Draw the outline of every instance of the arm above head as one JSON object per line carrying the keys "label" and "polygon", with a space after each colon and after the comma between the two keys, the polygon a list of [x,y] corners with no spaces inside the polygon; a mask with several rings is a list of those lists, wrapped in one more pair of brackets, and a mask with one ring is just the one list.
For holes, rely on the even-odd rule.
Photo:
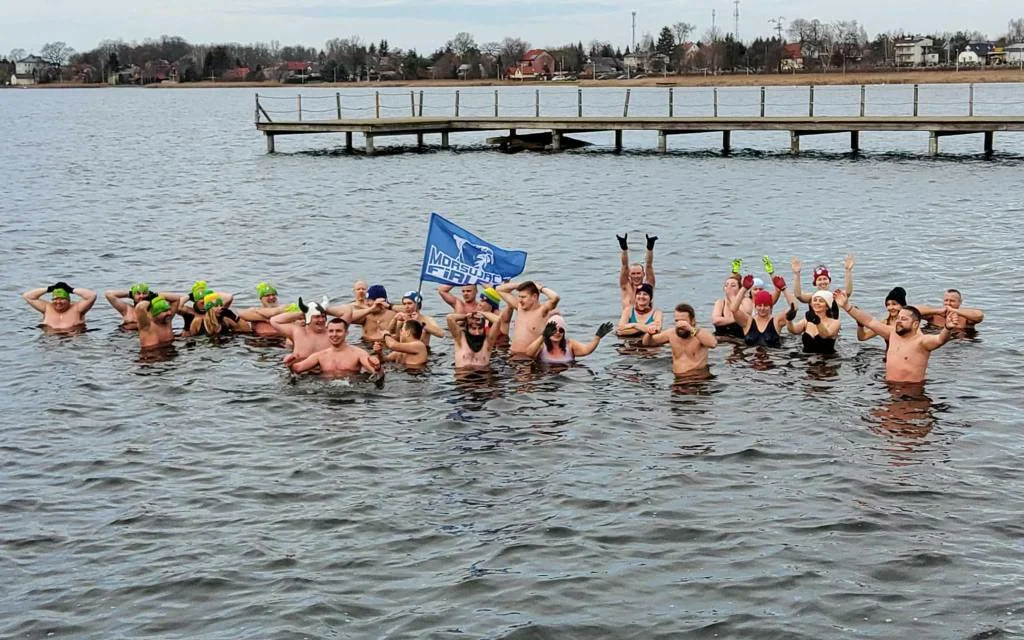
{"label": "arm above head", "polygon": [[444,330],[432,317],[426,316],[421,316],[421,321],[424,327],[424,331],[433,336],[440,338],[444,337]]}
{"label": "arm above head", "polygon": [[286,312],[272,316],[269,320],[271,325],[279,332],[287,337],[293,338],[295,330],[295,322],[304,318],[303,312]]}
{"label": "arm above head", "polygon": [[[653,262],[653,242],[650,242],[650,236],[648,241],[650,248],[646,249],[645,254],[645,272],[646,282],[650,284],[652,288],[656,286],[656,279]],[[656,240],[658,238],[654,237],[652,238]]]}
{"label": "arm above head", "polygon": [[48,303],[40,298],[47,292],[47,288],[38,288],[26,292],[22,294],[23,299],[30,304],[33,308],[42,313],[45,313]]}
{"label": "arm above head", "polygon": [[374,311],[377,306],[375,303],[361,309],[352,309],[350,323],[355,324],[361,324],[365,319],[368,316]]}
{"label": "arm above head", "polygon": [[745,326],[751,317],[747,312],[742,309],[742,303],[748,293],[748,289],[744,288],[740,290],[740,295],[736,296],[730,303],[731,310],[733,314],[735,322],[741,326]]}
{"label": "arm above head", "polygon": [[837,304],[860,324],[870,329],[883,338],[888,339],[891,335],[892,331],[892,327],[881,322],[876,319],[868,313],[849,303],[848,297],[841,291],[835,292],[835,300]]}
{"label": "arm above head", "polygon": [[457,300],[451,293],[453,285],[446,284],[438,286],[437,290],[439,295],[445,303],[454,308],[456,306]]}
{"label": "arm above head", "polygon": [[450,334],[456,347],[461,347],[463,339],[462,328],[459,323],[465,319],[465,314],[461,314],[451,313],[446,316],[446,323]]}
{"label": "arm above head", "polygon": [[855,262],[855,256],[851,253],[846,256],[844,260],[844,269],[845,273],[844,278],[845,281],[844,286],[845,292],[848,297],[852,296],[854,286],[853,283],[853,269]]}
{"label": "arm above head", "polygon": [[116,310],[123,315],[127,311],[128,306],[124,299],[130,297],[130,292],[127,290],[105,290],[104,296],[108,303]]}
{"label": "arm above head", "polygon": [[542,306],[545,312],[549,312],[553,309],[556,308],[560,300],[560,295],[548,287],[544,287],[540,292],[548,298]]}
{"label": "arm above head", "polygon": [[792,290],[794,298],[802,302],[809,302],[810,297],[802,293],[801,284],[801,271],[802,265],[800,260],[794,257],[791,261],[791,265],[793,272]]}
{"label": "arm above head", "polygon": [[351,304],[346,303],[342,304],[332,305],[325,308],[326,313],[331,316],[343,318],[348,322],[351,322],[352,308],[353,308]]}
{"label": "arm above head", "polygon": [[[135,304],[136,320],[139,329],[144,330],[148,329],[151,323],[150,307],[150,303],[147,299]],[[173,306],[172,307],[171,311],[174,311]]]}

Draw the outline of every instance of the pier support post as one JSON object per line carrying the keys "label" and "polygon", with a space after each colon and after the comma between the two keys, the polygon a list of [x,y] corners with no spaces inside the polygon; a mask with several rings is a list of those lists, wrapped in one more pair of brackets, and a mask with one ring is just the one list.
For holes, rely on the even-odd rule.
{"label": "pier support post", "polygon": [[800,138],[799,133],[795,131],[790,131],[790,152],[793,156],[799,154],[800,150]]}
{"label": "pier support post", "polygon": [[727,156],[731,151],[731,131],[726,130],[722,132],[722,153]]}
{"label": "pier support post", "polygon": [[375,149],[374,138],[372,134],[366,132],[365,137],[365,153],[367,156],[371,156],[375,154]]}
{"label": "pier support post", "polygon": [[441,149],[450,149],[449,140],[449,132],[445,131],[441,133]]}
{"label": "pier support post", "polygon": [[662,154],[667,153],[667,135],[665,131],[658,131],[657,151]]}
{"label": "pier support post", "polygon": [[266,134],[267,153],[271,154],[275,153],[275,142],[273,134]]}
{"label": "pier support post", "polygon": [[614,130],[614,148],[616,152],[622,151],[622,130]]}
{"label": "pier support post", "polygon": [[929,149],[928,153],[933,156],[938,155],[938,139],[939,137],[938,132],[933,131],[929,133]]}
{"label": "pier support post", "polygon": [[985,131],[984,134],[984,151],[986,155],[990,155],[993,153],[994,145],[994,131]]}
{"label": "pier support post", "polygon": [[350,131],[345,132],[345,148],[347,152],[351,152],[353,149],[353,133]]}
{"label": "pier support post", "polygon": [[858,153],[860,149],[859,142],[859,131],[850,131],[850,145],[852,153]]}
{"label": "pier support post", "polygon": [[417,143],[417,147],[419,148],[423,148],[424,144],[424,134],[422,133],[417,133],[416,135]]}
{"label": "pier support post", "polygon": [[562,148],[562,132],[553,129],[552,134],[552,151],[560,151]]}

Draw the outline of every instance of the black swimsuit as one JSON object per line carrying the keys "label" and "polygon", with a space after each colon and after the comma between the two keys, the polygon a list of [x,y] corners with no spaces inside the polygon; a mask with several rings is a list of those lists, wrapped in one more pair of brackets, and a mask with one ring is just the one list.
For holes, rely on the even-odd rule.
{"label": "black swimsuit", "polygon": [[781,339],[777,331],[775,324],[775,319],[773,316],[769,322],[764,331],[759,330],[756,319],[752,319],[751,324],[749,329],[744,337],[744,341],[748,346],[781,347]]}
{"label": "black swimsuit", "polygon": [[836,338],[827,338],[820,336],[811,336],[805,331],[802,335],[803,353],[828,354],[835,354],[835,348]]}
{"label": "black swimsuit", "polygon": [[736,322],[727,325],[715,326],[714,335],[720,337],[730,337],[740,339],[744,338],[743,328]]}

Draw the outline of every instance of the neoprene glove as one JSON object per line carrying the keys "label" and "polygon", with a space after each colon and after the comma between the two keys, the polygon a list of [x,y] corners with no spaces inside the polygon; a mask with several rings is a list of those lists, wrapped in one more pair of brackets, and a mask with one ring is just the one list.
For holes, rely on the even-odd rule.
{"label": "neoprene glove", "polygon": [[612,331],[613,323],[609,322],[605,322],[598,327],[596,331],[596,335],[598,338],[602,338]]}
{"label": "neoprene glove", "polygon": [[73,287],[63,281],[59,281],[53,285],[49,290],[50,293],[55,289],[62,289],[70,293],[73,291]]}
{"label": "neoprene glove", "polygon": [[821,320],[816,313],[812,310],[808,310],[805,315],[805,319],[810,322],[814,324],[819,324]]}
{"label": "neoprene glove", "polygon": [[754,279],[752,275],[748,274],[749,275],[744,276],[742,280],[742,287],[748,290],[753,287]]}
{"label": "neoprene glove", "polygon": [[627,241],[628,237],[628,233],[621,236],[617,235],[616,236],[621,250],[625,251],[628,250],[628,246]]}
{"label": "neoprene glove", "polygon": [[548,322],[545,326],[543,331],[543,335],[544,339],[549,339],[557,330],[557,325],[553,322]]}
{"label": "neoprene glove", "polygon": [[772,262],[769,256],[763,256],[763,263],[765,272],[769,275],[774,275],[774,267]]}
{"label": "neoprene glove", "polygon": [[796,318],[797,312],[795,305],[791,304],[788,311],[787,310],[786,317],[787,321],[791,321]]}
{"label": "neoprene glove", "polygon": [[776,289],[781,291],[786,289],[786,283],[784,277],[777,275],[772,276],[772,282]]}
{"label": "neoprene glove", "polygon": [[658,239],[658,236],[650,236],[645,233],[646,243],[646,248],[649,250],[653,250],[655,243]]}

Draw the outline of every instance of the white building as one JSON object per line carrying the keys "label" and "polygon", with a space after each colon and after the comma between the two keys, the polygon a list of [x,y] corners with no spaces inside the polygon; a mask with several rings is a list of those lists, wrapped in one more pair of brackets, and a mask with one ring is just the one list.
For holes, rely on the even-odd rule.
{"label": "white building", "polygon": [[21,75],[35,76],[40,72],[51,66],[47,61],[35,55],[31,55],[15,62],[15,74]]}
{"label": "white building", "polygon": [[992,52],[994,48],[991,43],[979,42],[967,44],[962,52],[960,52],[957,58],[958,65],[977,66],[986,65],[988,57]]}
{"label": "white building", "polygon": [[895,60],[897,66],[923,66],[927,60],[926,56],[930,51],[934,43],[932,39],[926,37],[924,38],[905,38],[895,43]]}
{"label": "white building", "polygon": [[1005,62],[1008,63],[1019,64],[1024,63],[1024,43],[1008,44],[1004,49],[1005,53]]}

